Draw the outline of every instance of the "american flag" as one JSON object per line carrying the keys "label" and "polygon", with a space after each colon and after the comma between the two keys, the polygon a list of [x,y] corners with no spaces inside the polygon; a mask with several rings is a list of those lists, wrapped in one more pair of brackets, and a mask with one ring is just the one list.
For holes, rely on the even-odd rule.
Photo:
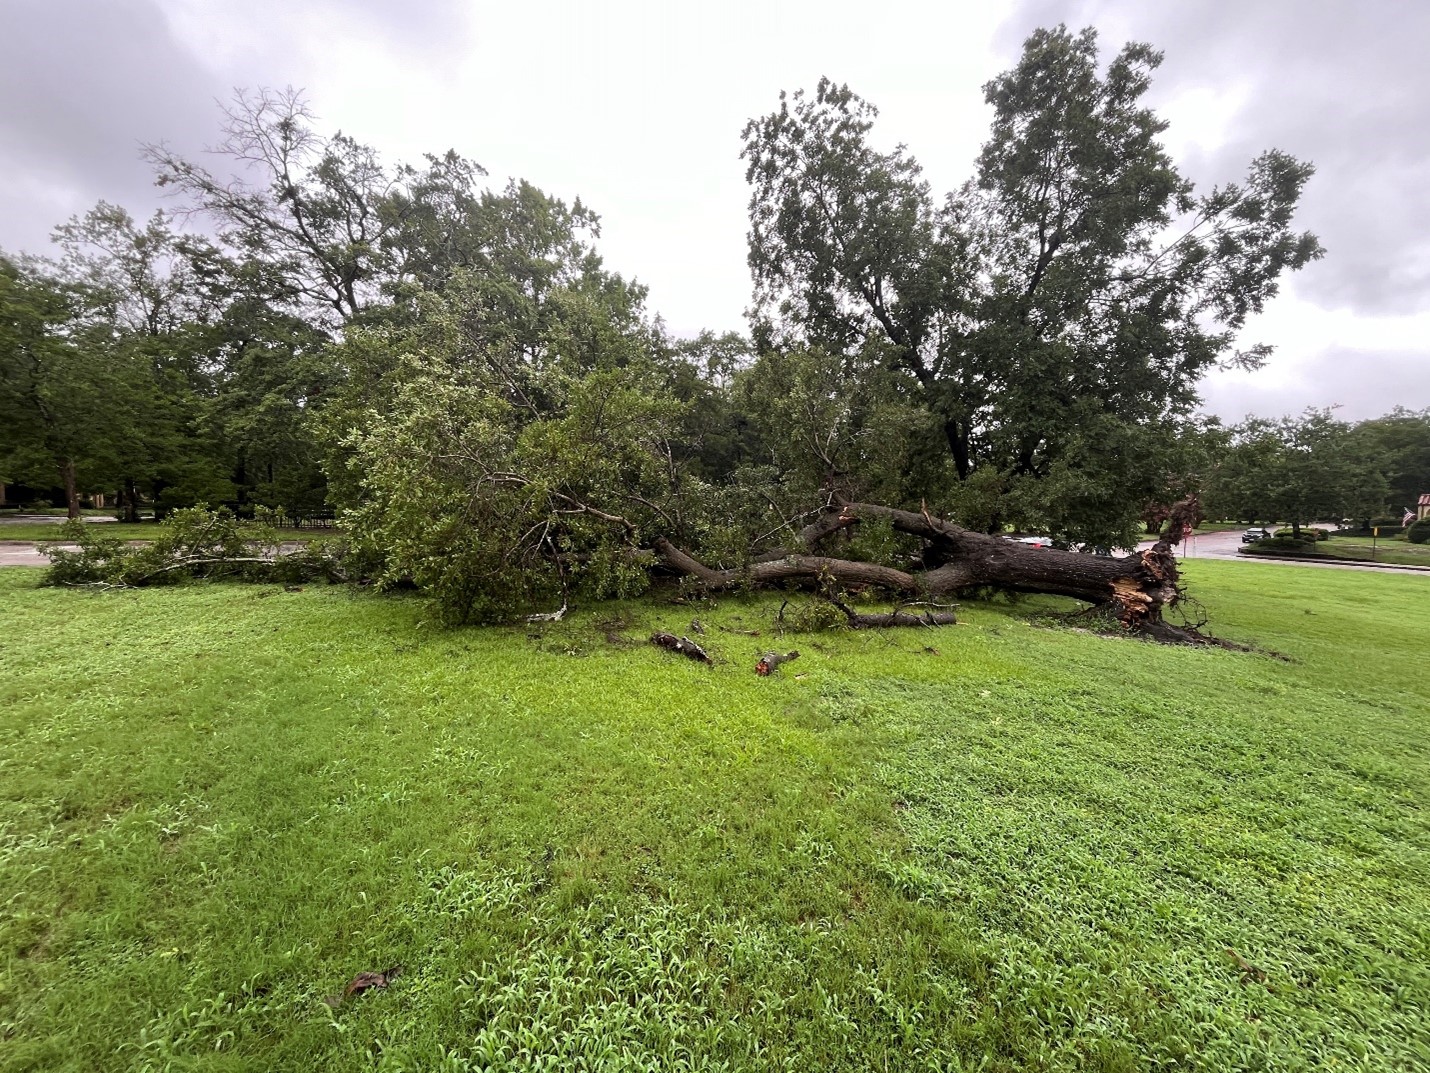
{"label": "american flag", "polygon": [[1407,526],[1411,525],[1416,519],[1415,511],[1407,508],[1402,519],[1402,525]]}

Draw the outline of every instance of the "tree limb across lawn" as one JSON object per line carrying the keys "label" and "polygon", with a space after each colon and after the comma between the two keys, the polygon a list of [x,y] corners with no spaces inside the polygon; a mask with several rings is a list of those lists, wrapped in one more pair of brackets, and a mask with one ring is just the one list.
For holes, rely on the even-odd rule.
{"label": "tree limb across lawn", "polygon": [[[1196,513],[1195,501],[1187,500],[1174,507],[1155,546],[1119,559],[1034,546],[966,529],[932,515],[867,503],[848,503],[805,530],[805,546],[739,569],[713,569],[661,537],[653,545],[666,568],[697,581],[708,591],[727,591],[741,586],[787,584],[802,586],[875,587],[903,597],[946,597],[979,586],[1071,597],[1110,611],[1127,630],[1162,642],[1226,645],[1194,627],[1168,623],[1164,615],[1182,599],[1174,547],[1181,541],[1183,527]],[[912,570],[815,554],[816,546],[835,533],[875,518],[887,520],[896,531],[921,538],[926,544],[919,568]],[[864,625],[929,625],[930,618],[896,614],[870,617]]]}

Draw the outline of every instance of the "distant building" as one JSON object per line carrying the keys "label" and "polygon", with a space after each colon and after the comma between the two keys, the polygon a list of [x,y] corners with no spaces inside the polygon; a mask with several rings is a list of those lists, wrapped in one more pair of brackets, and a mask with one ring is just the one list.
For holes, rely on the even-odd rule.
{"label": "distant building", "polygon": [[1422,521],[1430,517],[1430,493],[1419,495],[1417,514],[1417,518]]}

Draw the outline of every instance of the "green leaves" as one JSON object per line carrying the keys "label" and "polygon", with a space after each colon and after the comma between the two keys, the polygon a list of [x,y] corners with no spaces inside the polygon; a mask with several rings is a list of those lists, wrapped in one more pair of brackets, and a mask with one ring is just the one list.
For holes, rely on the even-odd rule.
{"label": "green leaves", "polygon": [[1386,460],[1363,452],[1350,425],[1335,420],[1330,410],[1310,410],[1298,418],[1286,417],[1279,420],[1250,419],[1234,429],[1232,443],[1213,472],[1209,488],[1209,508],[1219,516],[1260,521],[1286,521],[1298,525],[1326,519],[1368,518],[1382,511],[1389,491],[1381,469]]}
{"label": "green leaves", "polygon": [[[928,419],[889,426],[892,437],[919,429],[922,443],[905,436],[907,469],[934,450],[943,453],[960,485],[977,479],[979,493],[948,492],[945,497],[991,525],[1036,524],[1060,533],[1085,532],[1100,512],[1099,543],[1119,537],[1146,485],[1123,459],[1082,446],[1099,438],[1132,445],[1170,436],[1196,403],[1196,381],[1219,362],[1253,364],[1265,359],[1266,347],[1236,343],[1245,319],[1275,293],[1279,278],[1322,254],[1316,238],[1290,229],[1295,206],[1311,167],[1275,150],[1253,160],[1247,181],[1197,196],[1159,142],[1166,125],[1143,101],[1162,56],[1141,43],[1126,45],[1101,71],[1095,31],[1058,27],[1030,35],[1017,65],[984,87],[994,120],[973,180],[936,207],[915,160],[902,145],[883,151],[875,143],[875,109],[844,86],[822,80],[813,95],[782,96],[779,109],[746,125],[744,154],[751,188],[750,262],[756,287],[755,341],[762,350],[820,350],[906,380],[889,380],[906,413],[918,411]],[[822,428],[828,457],[857,453],[832,408]],[[850,479],[881,486],[882,478],[855,465]],[[917,493],[937,495],[935,479]]]}
{"label": "green leaves", "polygon": [[347,397],[323,418],[344,478],[336,484],[355,543],[383,586],[412,585],[432,595],[445,621],[500,621],[566,604],[573,596],[629,595],[644,589],[648,579],[636,553],[643,535],[674,531],[681,525],[679,497],[685,476],[671,448],[684,408],[668,391],[645,324],[630,319],[629,293],[621,288],[595,294],[579,283],[548,295],[539,311],[545,343],[533,354],[520,339],[490,334],[482,303],[488,289],[470,273],[456,275],[446,297],[426,299],[422,318],[408,329],[368,328],[351,331],[341,350],[355,374]]}

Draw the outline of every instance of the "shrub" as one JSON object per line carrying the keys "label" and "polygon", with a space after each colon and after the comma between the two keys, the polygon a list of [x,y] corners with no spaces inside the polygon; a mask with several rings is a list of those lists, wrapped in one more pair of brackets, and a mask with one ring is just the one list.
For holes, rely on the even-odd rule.
{"label": "shrub", "polygon": [[1409,542],[1417,544],[1423,544],[1430,543],[1430,517],[1413,523],[1408,529],[1406,535]]}
{"label": "shrub", "polygon": [[44,583],[52,585],[140,586],[173,583],[196,577],[223,577],[242,580],[295,581],[337,576],[341,572],[335,557],[325,548],[311,546],[289,555],[281,555],[278,535],[266,516],[252,522],[239,519],[226,509],[215,511],[199,507],[174,510],[158,529],[156,539],[138,547],[102,534],[103,527],[72,521],[61,529],[61,541],[78,546],[74,551],[56,544],[41,545],[52,561]]}
{"label": "shrub", "polygon": [[[1394,526],[1379,525],[1375,527],[1358,527],[1346,528],[1338,531],[1338,535],[1368,538],[1376,534],[1383,539],[1397,536],[1403,532],[1403,528],[1398,524]],[[1378,534],[1374,531],[1378,528]]]}
{"label": "shrub", "polygon": [[1298,537],[1288,532],[1257,541],[1250,546],[1249,550],[1255,553],[1267,553],[1271,554],[1282,553],[1303,553],[1312,550],[1316,538],[1305,536],[1303,530],[1303,536]]}
{"label": "shrub", "polygon": [[849,623],[845,615],[833,604],[825,600],[813,597],[791,605],[781,611],[780,622],[785,629],[801,633],[819,632],[847,627]]}

